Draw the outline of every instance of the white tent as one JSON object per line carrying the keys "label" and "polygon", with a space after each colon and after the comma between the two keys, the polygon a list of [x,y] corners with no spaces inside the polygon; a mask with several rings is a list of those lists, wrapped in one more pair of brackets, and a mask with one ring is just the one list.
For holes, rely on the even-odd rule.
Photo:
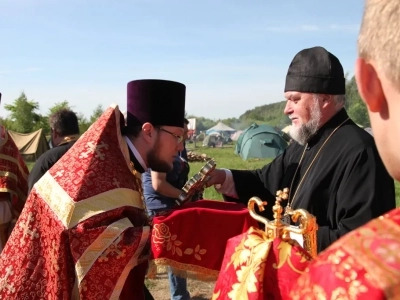
{"label": "white tent", "polygon": [[232,133],[236,131],[235,129],[228,126],[221,122],[220,122],[214,126],[206,131],[206,134],[210,134],[212,132],[224,132],[224,131],[228,132],[232,132]]}

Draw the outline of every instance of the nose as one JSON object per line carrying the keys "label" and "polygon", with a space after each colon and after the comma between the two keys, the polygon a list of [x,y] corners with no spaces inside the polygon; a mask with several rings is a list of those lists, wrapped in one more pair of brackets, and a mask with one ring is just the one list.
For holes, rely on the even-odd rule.
{"label": "nose", "polygon": [[289,99],[286,103],[284,110],[284,114],[289,115],[293,113],[293,109],[291,103],[291,102]]}

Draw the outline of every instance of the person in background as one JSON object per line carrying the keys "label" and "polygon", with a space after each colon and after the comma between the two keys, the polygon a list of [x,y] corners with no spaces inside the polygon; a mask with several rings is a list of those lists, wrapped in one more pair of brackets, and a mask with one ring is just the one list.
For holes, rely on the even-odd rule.
{"label": "person in background", "polygon": [[[371,220],[395,207],[394,182],[386,170],[378,153],[373,137],[354,123],[349,117],[345,109],[345,78],[342,65],[337,57],[322,47],[313,47],[302,50],[296,54],[288,69],[284,91],[284,95],[287,101],[284,112],[292,121],[290,135],[295,142],[289,145],[283,153],[263,168],[254,171],[217,169],[213,171],[208,186],[216,185],[216,189],[222,193],[230,196],[229,200],[247,204],[251,197],[256,196],[267,202],[263,215],[272,220],[272,208],[274,204],[276,191],[289,188],[289,197],[287,202],[283,204],[286,210],[305,209],[315,216],[318,224],[317,239],[319,253],[341,237]],[[293,234],[291,237],[303,245],[302,235]]]}
{"label": "person in background", "polygon": [[0,257],[0,277],[6,282],[0,292],[0,299],[131,299],[140,300],[145,299],[144,281],[149,259],[151,231],[143,197],[141,175],[148,168],[160,172],[169,172],[173,167],[173,157],[183,149],[183,127],[186,87],[181,83],[164,80],[147,79],[130,81],[127,86],[127,122],[125,127],[122,113],[117,105],[110,106],[57,162],[37,181],[29,195],[23,211]]}
{"label": "person in background", "polygon": [[[0,124],[0,253],[1,253],[5,245],[24,206],[26,200],[28,189],[27,180],[29,171],[17,147],[4,126]],[[1,102],[1,92],[0,94],[0,104]]]}
{"label": "person in background", "polygon": [[[182,189],[188,179],[188,176],[190,169],[187,159],[186,146],[174,159],[173,168],[169,173],[156,172],[150,169],[143,173],[142,177],[143,187],[143,192],[145,199],[148,212],[150,217],[155,216],[160,213],[165,212],[177,206],[177,200],[182,193]],[[175,275],[170,267],[168,270],[171,298],[173,300],[186,300],[190,299],[190,295],[187,289],[187,283],[186,279]],[[185,117],[184,122],[184,138],[183,142],[185,142],[187,138],[189,121]]]}
{"label": "person in background", "polygon": [[[316,258],[309,266],[304,274],[298,278],[292,289],[290,299],[296,300],[331,299],[375,300],[379,299],[399,299],[400,291],[400,243],[399,239],[400,231],[400,209],[397,208],[371,221],[338,240]],[[361,96],[367,107],[378,150],[388,171],[396,180],[400,182],[400,141],[396,137],[400,135],[400,124],[398,118],[400,111],[400,36],[399,32],[400,22],[400,2],[396,0],[367,0],[358,39],[358,54],[355,73],[358,89]],[[387,194],[377,195],[381,202],[387,201]]]}
{"label": "person in background", "polygon": [[52,114],[49,118],[49,123],[51,131],[51,143],[53,148],[42,154],[37,160],[29,175],[28,182],[29,192],[33,188],[34,184],[70,149],[79,137],[79,128],[78,119],[75,113],[68,109],[62,109]]}

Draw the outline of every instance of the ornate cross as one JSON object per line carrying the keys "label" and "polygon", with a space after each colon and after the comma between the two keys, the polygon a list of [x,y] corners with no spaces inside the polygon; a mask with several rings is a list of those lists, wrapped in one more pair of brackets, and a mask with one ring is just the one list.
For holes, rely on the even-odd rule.
{"label": "ornate cross", "polygon": [[86,152],[84,151],[80,154],[79,158],[88,158],[90,153],[95,151],[97,159],[98,158],[100,158],[100,160],[104,160],[105,158],[105,154],[100,151],[103,148],[108,149],[109,146],[103,142],[101,142],[101,144],[96,145],[92,142],[88,142],[86,145],[87,150]]}
{"label": "ornate cross", "polygon": [[116,179],[118,178],[113,178],[113,183],[112,184],[119,188],[120,186],[120,182]]}
{"label": "ornate cross", "polygon": [[54,178],[58,177],[62,177],[64,173],[65,170],[61,170],[57,171],[54,177]]}
{"label": "ornate cross", "polygon": [[12,275],[14,274],[13,268],[12,266],[8,266],[6,269],[6,273],[4,277],[2,278],[0,278],[0,292],[6,289],[8,290],[8,294],[13,293],[15,292],[15,288],[12,283],[8,283],[8,278]]}
{"label": "ornate cross", "polygon": [[121,250],[119,245],[118,245],[122,238],[122,236],[119,236],[104,252],[99,258],[99,262],[106,261],[108,261],[108,255],[111,254],[111,255],[115,255],[117,259],[124,257],[125,255],[126,250],[124,249]]}
{"label": "ornate cross", "polygon": [[25,245],[26,243],[25,239],[26,235],[30,235],[31,240],[32,240],[39,237],[39,235],[37,232],[36,228],[32,230],[31,229],[30,225],[31,221],[34,221],[34,217],[33,217],[32,213],[29,213],[28,217],[25,223],[20,222],[19,226],[22,230],[23,228],[23,236],[20,241],[22,245]]}

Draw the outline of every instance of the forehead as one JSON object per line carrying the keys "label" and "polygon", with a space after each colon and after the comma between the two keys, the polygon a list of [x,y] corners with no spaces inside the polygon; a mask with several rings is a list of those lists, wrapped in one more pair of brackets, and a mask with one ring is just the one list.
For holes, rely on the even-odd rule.
{"label": "forehead", "polygon": [[302,97],[303,93],[294,91],[287,91],[289,92],[285,92],[284,95],[285,99],[290,100],[294,99],[298,99]]}

